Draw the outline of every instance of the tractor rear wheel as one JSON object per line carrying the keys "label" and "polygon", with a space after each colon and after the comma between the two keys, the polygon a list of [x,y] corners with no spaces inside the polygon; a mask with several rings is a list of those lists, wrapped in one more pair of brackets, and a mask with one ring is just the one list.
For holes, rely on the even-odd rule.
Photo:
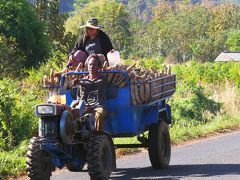
{"label": "tractor rear wheel", "polygon": [[113,170],[112,164],[113,166],[113,154],[110,140],[109,139],[106,135],[96,135],[92,136],[87,145],[87,155],[88,171],[91,178],[91,180],[104,180],[109,178],[111,174],[112,168]]}
{"label": "tractor rear wheel", "polygon": [[152,165],[153,168],[158,169],[163,169],[168,167],[169,165],[171,153],[171,147],[170,136],[168,126],[165,121],[162,121],[157,124],[152,125],[149,130],[148,139],[148,149],[150,161]]}
{"label": "tractor rear wheel", "polygon": [[27,162],[27,167],[28,177],[32,180],[49,180],[52,174],[53,167],[54,167],[51,161],[51,157],[44,151],[40,149],[40,145],[39,138],[35,137],[33,137],[30,141],[27,152],[27,159],[26,164]]}

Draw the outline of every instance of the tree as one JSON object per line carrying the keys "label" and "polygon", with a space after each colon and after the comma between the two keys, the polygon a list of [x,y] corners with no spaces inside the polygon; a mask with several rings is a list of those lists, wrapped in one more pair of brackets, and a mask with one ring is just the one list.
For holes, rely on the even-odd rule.
{"label": "tree", "polygon": [[240,24],[239,17],[240,19],[240,7],[236,5],[228,4],[223,4],[221,5],[215,6],[211,9],[212,13],[212,18],[210,22],[209,32],[210,34],[214,34],[220,32],[221,32],[232,29],[239,28]]}
{"label": "tree", "polygon": [[1,77],[10,77],[15,76],[15,78],[19,74],[21,69],[24,68],[24,63],[25,65],[26,58],[23,52],[21,52],[17,46],[16,39],[11,37],[10,38],[6,38],[4,35],[0,34],[0,71]]}
{"label": "tree", "polygon": [[205,41],[209,38],[206,32],[208,29],[209,24],[209,20],[211,16],[210,12],[206,8],[199,6],[176,4],[168,4],[163,2],[158,5],[163,6],[160,8],[155,8],[155,14],[154,19],[156,24],[159,24],[158,36],[156,39],[156,46],[163,56],[167,57],[168,60],[172,62],[184,62],[194,58],[199,58],[202,62],[205,57],[204,54],[206,53],[204,48],[205,44],[204,45]]}
{"label": "tree", "polygon": [[76,8],[80,7],[84,7],[86,4],[90,2],[90,0],[75,0],[74,7]]}
{"label": "tree", "polygon": [[240,30],[232,30],[234,31],[230,31],[228,38],[226,42],[226,44],[229,50],[233,52],[240,52]]}
{"label": "tree", "polygon": [[[37,65],[39,62],[43,61],[47,57],[49,48],[48,37],[46,34],[46,29],[44,25],[38,18],[36,14],[30,4],[24,0],[2,0],[0,3],[0,18],[1,16],[0,25],[0,33],[5,36],[8,41],[12,38],[16,42],[14,46],[16,51],[20,51],[23,56],[19,57],[17,56],[13,58],[20,59],[24,60],[20,62],[16,61],[10,63],[23,63],[24,67],[29,67]],[[5,61],[9,61],[8,59],[4,59]],[[20,64],[19,67],[23,67]],[[22,59],[26,58],[26,60]]]}
{"label": "tree", "polygon": [[[139,20],[146,22],[152,19],[153,13],[153,7],[155,6],[157,1],[155,0],[128,0],[126,4],[127,4],[127,9],[132,18],[132,19]],[[125,1],[123,0],[122,0],[123,2]]]}
{"label": "tree", "polygon": [[[76,9],[72,14],[65,24],[66,32],[70,32],[75,35],[79,36],[80,25],[81,25],[85,24],[87,19],[90,17],[95,17],[99,19],[99,23],[105,28],[103,30],[109,35],[113,43],[115,49],[118,50],[122,51],[122,53],[127,53],[126,51],[130,45],[131,44],[129,28],[129,20],[128,22],[129,17],[127,13],[124,5],[113,0],[99,0],[97,1],[92,1],[88,3],[83,6],[76,6]],[[83,33],[83,31],[81,28],[81,33]]]}
{"label": "tree", "polygon": [[177,7],[174,3],[170,3],[165,1],[162,1],[162,0],[158,2],[157,6],[153,8],[154,18],[156,20],[164,21],[165,20],[169,17],[169,15],[173,14],[177,9]]}
{"label": "tree", "polygon": [[[193,59],[199,60],[201,63],[213,59],[222,51],[226,50],[226,43],[231,29],[238,29],[240,26],[240,6],[225,4],[204,7],[204,5],[193,5],[179,2],[169,3],[161,1],[158,6],[154,10],[154,14],[153,23],[159,27],[157,32],[155,31],[155,41],[152,41],[154,47],[165,57],[172,62],[184,62]],[[151,35],[151,32],[146,33]]]}
{"label": "tree", "polygon": [[217,57],[221,52],[227,50],[226,42],[228,38],[229,34],[231,30],[239,29],[240,25],[240,20],[239,22],[240,16],[240,7],[236,5],[230,4],[220,4],[222,5],[215,6],[211,8],[212,17],[211,18],[209,24],[209,28],[207,32],[208,36],[211,37],[213,44],[212,57],[213,59]]}
{"label": "tree", "polygon": [[48,33],[51,41],[55,43],[60,42],[64,36],[64,32],[65,30],[63,25],[68,16],[67,14],[63,13],[60,14],[59,10],[59,6],[60,0],[34,0],[34,2],[33,4],[36,11],[41,21],[47,24]]}

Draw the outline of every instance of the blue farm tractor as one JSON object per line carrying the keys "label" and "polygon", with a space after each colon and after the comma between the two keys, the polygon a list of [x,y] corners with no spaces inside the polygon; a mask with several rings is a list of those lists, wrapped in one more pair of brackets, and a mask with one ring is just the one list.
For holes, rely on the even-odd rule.
{"label": "blue farm tractor", "polygon": [[[95,130],[94,117],[92,113],[83,114],[84,107],[84,103],[80,100],[78,105],[73,108],[72,105],[77,101],[75,96],[77,87],[72,87],[68,89],[64,88],[64,82],[67,76],[79,76],[87,73],[81,72],[76,73],[70,72],[61,76],[61,82],[59,86],[49,88],[50,92],[54,92],[54,88],[58,93],[54,93],[54,97],[62,100],[61,103],[55,103],[49,102],[42,104],[36,105],[36,114],[39,118],[39,133],[38,137],[33,137],[30,141],[27,153],[27,169],[29,178],[45,180],[50,179],[53,169],[66,167],[70,171],[77,172],[81,172],[86,163],[90,179],[108,179],[116,166],[115,148],[138,148],[143,147],[148,149],[150,161],[153,168],[158,169],[165,168],[169,166],[171,151],[171,146],[168,126],[171,122],[171,111],[170,106],[166,103],[175,91],[176,87],[176,78],[175,74],[157,78],[148,82],[150,85],[151,99],[148,103],[133,105],[132,101],[131,86],[130,78],[126,72],[114,70],[106,73],[120,73],[126,76],[126,86],[121,88],[114,86],[108,87],[107,94],[107,115],[104,121],[104,132],[98,132]],[[137,136],[139,144],[113,144],[113,138],[118,138],[133,137]]]}

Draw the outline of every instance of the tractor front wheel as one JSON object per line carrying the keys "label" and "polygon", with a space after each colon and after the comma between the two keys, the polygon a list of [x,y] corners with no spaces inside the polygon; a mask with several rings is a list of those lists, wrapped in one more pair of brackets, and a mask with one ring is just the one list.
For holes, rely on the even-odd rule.
{"label": "tractor front wheel", "polygon": [[171,153],[171,147],[170,136],[168,126],[165,121],[162,121],[157,124],[152,125],[149,130],[148,139],[148,149],[150,161],[152,165],[153,168],[158,169],[163,169],[168,167],[169,165]]}
{"label": "tractor front wheel", "polygon": [[44,151],[40,149],[40,145],[39,138],[35,137],[33,137],[30,141],[27,152],[27,167],[28,177],[32,180],[50,180],[50,178],[52,174],[53,167],[54,167],[51,161],[51,157]]}
{"label": "tractor front wheel", "polygon": [[113,154],[110,140],[109,139],[106,135],[93,135],[87,145],[87,155],[88,171],[91,178],[91,180],[105,180],[110,178],[111,172],[113,168],[112,166],[113,164]]}

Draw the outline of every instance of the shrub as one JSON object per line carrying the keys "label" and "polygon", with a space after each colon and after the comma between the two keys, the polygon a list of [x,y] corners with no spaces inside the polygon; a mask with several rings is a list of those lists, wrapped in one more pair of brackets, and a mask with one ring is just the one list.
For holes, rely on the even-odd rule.
{"label": "shrub", "polygon": [[[212,117],[217,115],[220,111],[221,105],[220,103],[216,102],[209,97],[209,95],[204,92],[204,88],[201,86],[199,86],[193,82],[186,82],[182,81],[178,86],[177,91],[171,100],[170,99],[170,104],[173,111],[173,116],[172,114],[174,124],[180,124],[184,126],[191,126],[206,122],[211,120]],[[205,116],[206,113],[208,113],[208,116]]]}

